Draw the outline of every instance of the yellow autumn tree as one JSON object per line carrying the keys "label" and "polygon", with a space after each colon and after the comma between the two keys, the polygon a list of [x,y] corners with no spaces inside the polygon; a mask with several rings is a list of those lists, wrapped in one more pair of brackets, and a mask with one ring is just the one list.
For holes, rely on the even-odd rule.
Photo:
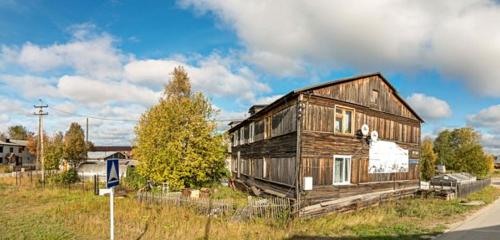
{"label": "yellow autumn tree", "polygon": [[226,175],[224,156],[225,148],[222,134],[216,134],[216,124],[214,120],[216,112],[202,93],[193,93],[187,72],[181,67],[176,67],[173,72],[170,81],[166,86],[162,97],[159,102],[144,113],[135,129],[136,136],[135,147],[133,151],[134,156],[141,162],[138,167],[139,174],[158,183],[168,183],[170,189],[177,190],[187,187],[198,187],[216,182]]}
{"label": "yellow autumn tree", "polygon": [[435,172],[435,164],[437,157],[433,150],[433,143],[432,139],[428,138],[427,138],[423,140],[421,148],[421,160],[420,164],[421,168],[421,175],[422,179],[427,181],[429,180],[434,176]]}

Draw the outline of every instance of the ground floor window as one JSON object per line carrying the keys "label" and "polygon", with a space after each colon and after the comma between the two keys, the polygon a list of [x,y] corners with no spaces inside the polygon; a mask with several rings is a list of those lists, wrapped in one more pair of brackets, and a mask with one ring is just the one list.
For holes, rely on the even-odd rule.
{"label": "ground floor window", "polygon": [[341,155],[334,155],[334,159],[333,178],[333,184],[335,185],[344,184],[348,184],[350,183],[351,171],[351,156]]}

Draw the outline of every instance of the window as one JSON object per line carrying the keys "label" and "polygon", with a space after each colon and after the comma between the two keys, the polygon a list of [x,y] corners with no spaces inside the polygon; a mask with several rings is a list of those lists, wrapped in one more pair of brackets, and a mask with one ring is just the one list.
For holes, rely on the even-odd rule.
{"label": "window", "polygon": [[13,147],[10,147],[10,153],[13,153],[14,152]]}
{"label": "window", "polygon": [[354,132],[354,123],[353,118],[354,114],[354,110],[352,109],[341,107],[336,106],[335,115],[335,127],[334,131],[337,133],[346,134],[353,134]]}
{"label": "window", "polygon": [[238,131],[235,131],[233,134],[233,146],[237,146],[239,141],[238,136]]}
{"label": "window", "polygon": [[19,147],[18,152],[18,153],[22,153],[24,149],[24,147]]}
{"label": "window", "polygon": [[263,178],[267,178],[268,177],[267,168],[267,160],[264,156],[263,159]]}
{"label": "window", "polygon": [[245,142],[244,127],[242,127],[240,128],[239,137],[240,141],[239,142],[240,145],[243,145]]}
{"label": "window", "polygon": [[339,155],[334,155],[334,159],[333,180],[333,184],[336,185],[348,184],[350,183],[351,173],[351,156]]}
{"label": "window", "polygon": [[265,129],[264,134],[264,138],[266,139],[271,138],[272,127],[271,122],[272,124],[271,118],[270,116],[265,118],[264,127]]}
{"label": "window", "polygon": [[0,146],[0,153],[3,153],[3,146]]}
{"label": "window", "polygon": [[237,173],[237,177],[240,178],[241,168],[242,167],[241,164],[242,164],[240,151],[238,151],[237,154],[237,162],[236,167]]}
{"label": "window", "polygon": [[373,89],[371,95],[370,102],[373,104],[377,104],[378,102],[379,91],[375,89]]}
{"label": "window", "polygon": [[254,142],[255,128],[254,122],[251,122],[249,126],[249,137],[248,140],[249,138],[248,142],[250,143],[253,143]]}

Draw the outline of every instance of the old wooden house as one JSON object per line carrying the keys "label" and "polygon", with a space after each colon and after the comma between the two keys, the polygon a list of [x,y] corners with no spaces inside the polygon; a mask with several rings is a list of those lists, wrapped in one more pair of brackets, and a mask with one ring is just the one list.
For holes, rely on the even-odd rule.
{"label": "old wooden house", "polygon": [[231,171],[236,181],[257,193],[264,193],[300,200],[303,205],[310,205],[334,199],[389,189],[395,190],[418,185],[419,179],[419,155],[422,118],[410,107],[391,84],[379,73],[366,75],[332,81],[309,87],[292,91],[268,105],[257,105],[250,108],[248,118],[231,126],[229,133],[231,137]]}

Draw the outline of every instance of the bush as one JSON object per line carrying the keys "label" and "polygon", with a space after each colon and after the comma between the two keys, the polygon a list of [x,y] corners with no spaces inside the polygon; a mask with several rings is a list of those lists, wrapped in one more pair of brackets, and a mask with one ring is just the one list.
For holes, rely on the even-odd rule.
{"label": "bush", "polygon": [[145,177],[141,176],[137,171],[135,167],[128,166],[127,169],[126,177],[124,179],[124,184],[129,188],[137,190],[145,186],[147,181]]}
{"label": "bush", "polygon": [[49,183],[62,184],[70,184],[75,183],[79,181],[79,177],[77,171],[73,169],[69,169],[71,170],[65,171],[63,172],[49,177]]}

